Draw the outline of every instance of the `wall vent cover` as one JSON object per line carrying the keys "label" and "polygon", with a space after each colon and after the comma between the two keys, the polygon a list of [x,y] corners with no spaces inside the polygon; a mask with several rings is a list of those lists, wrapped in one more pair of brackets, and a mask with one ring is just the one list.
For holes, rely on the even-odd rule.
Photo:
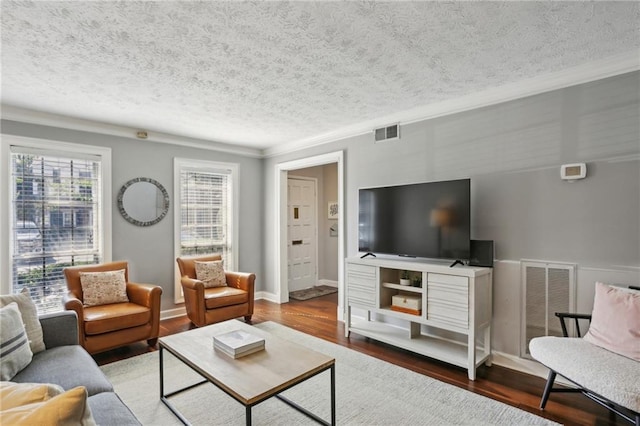
{"label": "wall vent cover", "polygon": [[[566,264],[531,261],[521,261],[522,287],[521,349],[520,353],[521,357],[531,358],[529,351],[529,343],[532,338],[543,336],[563,336],[559,318],[555,317],[555,312],[575,312],[576,291],[575,286],[575,264]],[[569,334],[574,336],[574,327],[568,323]]]}
{"label": "wall vent cover", "polygon": [[374,138],[376,143],[386,141],[398,139],[400,138],[399,129],[399,124],[396,124],[385,127],[374,129]]}

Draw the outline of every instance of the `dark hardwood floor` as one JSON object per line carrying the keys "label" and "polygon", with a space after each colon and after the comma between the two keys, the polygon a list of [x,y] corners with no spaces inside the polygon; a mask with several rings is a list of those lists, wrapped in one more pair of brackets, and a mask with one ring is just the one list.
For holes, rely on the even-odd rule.
{"label": "dark hardwood floor", "polygon": [[[344,334],[344,323],[337,321],[337,293],[302,302],[293,300],[289,303],[281,305],[261,300],[256,301],[252,323],[256,324],[267,321],[273,321],[297,330],[378,358],[433,378],[488,397],[566,425],[624,425],[629,423],[618,417],[610,414],[607,410],[579,394],[552,394],[544,412],[538,408],[545,381],[540,378],[495,365],[491,367],[480,366],[475,382],[468,379],[466,370],[437,361],[360,336],[354,333],[347,339]],[[132,345],[95,355],[96,362],[101,365],[155,350],[141,342]],[[185,316],[161,321],[160,337],[189,330],[192,326]]]}

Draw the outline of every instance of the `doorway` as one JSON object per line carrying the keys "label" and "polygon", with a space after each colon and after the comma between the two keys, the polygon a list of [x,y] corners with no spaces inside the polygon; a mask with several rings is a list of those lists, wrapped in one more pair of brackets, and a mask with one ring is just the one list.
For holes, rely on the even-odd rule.
{"label": "doorway", "polygon": [[289,173],[288,182],[287,236],[288,258],[288,289],[289,293],[313,287],[317,285],[318,271],[318,261],[317,250],[318,246],[317,231],[317,203],[318,198],[317,189],[318,183],[316,179],[299,176],[293,176]]}
{"label": "doorway", "polygon": [[[280,219],[276,220],[276,275],[277,295],[279,303],[285,303],[289,301],[288,257],[288,230],[287,226],[288,218],[288,183],[289,171],[294,176],[298,170],[319,166],[335,164],[337,193],[336,200],[331,200],[337,207],[337,219],[333,219],[332,226],[327,228],[326,224],[318,229],[318,232],[326,233],[333,232],[335,243],[331,255],[337,268],[336,276],[338,291],[338,303],[337,310],[338,320],[343,320],[344,316],[344,281],[343,277],[344,263],[344,236],[343,155],[342,150],[331,153],[279,164],[276,167],[276,177],[277,207],[276,216]],[[328,212],[324,211],[322,221],[318,217],[320,224],[327,218]],[[318,212],[326,210],[328,206],[319,205]]]}

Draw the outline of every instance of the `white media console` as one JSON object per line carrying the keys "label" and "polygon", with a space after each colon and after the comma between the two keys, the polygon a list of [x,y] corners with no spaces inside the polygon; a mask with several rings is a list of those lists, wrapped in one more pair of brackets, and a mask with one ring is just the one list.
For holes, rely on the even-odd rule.
{"label": "white media console", "polygon": [[[347,337],[352,332],[458,366],[467,368],[469,380],[475,380],[477,367],[483,363],[490,365],[491,359],[492,279],[492,268],[460,266],[450,267],[448,263],[427,262],[414,259],[376,258],[347,258],[346,263],[346,290],[347,300],[345,318],[345,329]],[[400,295],[410,299],[421,298],[421,310],[408,310],[394,306],[392,311],[392,297]],[[415,286],[399,285],[403,271],[407,271]],[[352,315],[352,307],[366,311],[364,318]]]}

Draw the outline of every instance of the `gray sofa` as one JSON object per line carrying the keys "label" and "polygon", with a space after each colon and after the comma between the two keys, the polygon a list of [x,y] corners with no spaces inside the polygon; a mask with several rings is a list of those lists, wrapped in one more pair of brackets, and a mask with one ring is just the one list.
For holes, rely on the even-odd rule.
{"label": "gray sofa", "polygon": [[46,350],[35,354],[30,364],[16,375],[11,381],[23,383],[52,383],[61,386],[65,391],[78,386],[85,386],[89,396],[88,401],[93,417],[98,425],[137,425],[141,424],[130,410],[121,400],[114,391],[112,385],[93,359],[78,343],[77,317],[74,311],[65,311],[57,313],[40,316]]}

